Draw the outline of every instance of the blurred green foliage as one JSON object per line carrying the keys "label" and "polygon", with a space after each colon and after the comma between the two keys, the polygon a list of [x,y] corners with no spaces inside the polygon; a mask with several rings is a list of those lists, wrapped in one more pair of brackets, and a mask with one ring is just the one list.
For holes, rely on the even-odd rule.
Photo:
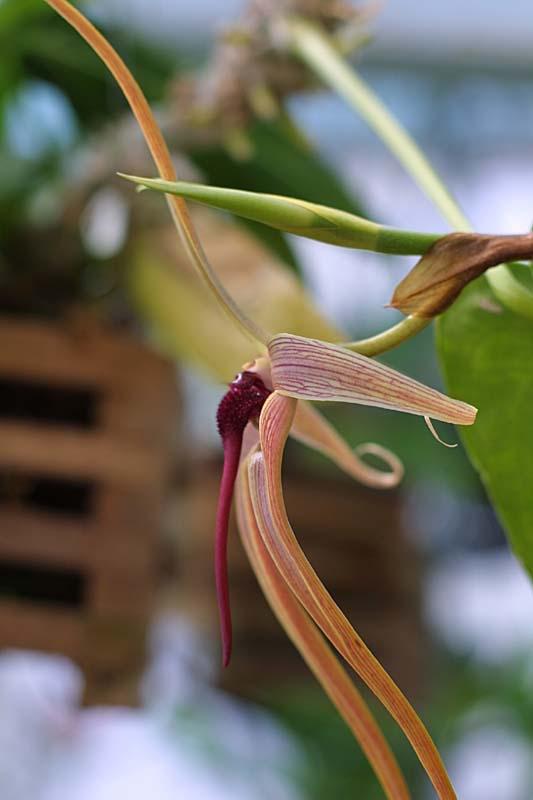
{"label": "blurred green foliage", "polygon": [[[16,151],[16,131],[7,136],[6,122],[10,109],[26,87],[37,83],[54,88],[71,112],[76,124],[76,135],[71,145],[78,144],[91,132],[119,117],[126,108],[125,101],[104,67],[89,49],[58,16],[40,0],[5,0],[0,9],[0,48],[2,63],[0,78],[0,162],[3,177],[0,186],[0,211],[2,222],[0,237],[5,237],[11,227],[22,221],[30,198],[59,173],[62,164],[60,147],[37,148],[34,156],[21,157]],[[178,70],[178,55],[152,46],[122,28],[108,30],[104,29],[138,74],[151,101],[159,100],[171,75]]]}
{"label": "blurred green foliage", "polygon": [[[304,749],[306,758],[301,773],[297,776],[306,800],[322,800],[327,797],[336,798],[360,797],[366,800],[383,800],[383,792],[368,762],[343,721],[323,693],[312,686],[299,685],[286,692],[280,691],[267,704],[295,736]],[[399,729],[373,699],[368,699],[379,725],[401,764],[408,784],[414,791],[420,776],[416,758]]]}
{"label": "blurred green foliage", "polygon": [[[461,743],[463,736],[493,726],[513,733],[524,741],[525,746],[533,746],[533,707],[531,654],[527,653],[501,665],[490,665],[440,652],[435,659],[436,671],[422,713],[431,731],[438,736],[438,746],[445,756]],[[266,701],[268,706],[296,736],[307,756],[304,771],[298,777],[307,800],[322,800],[326,797],[338,798],[359,797],[369,800],[382,800],[383,794],[368,764],[349,731],[323,694],[316,688],[310,685],[278,693]],[[368,698],[370,705],[405,774],[414,798],[427,798],[428,787],[410,747],[397,727],[373,699]]]}
{"label": "blurred green foliage", "polygon": [[[127,105],[114,81],[90,49],[65,23],[40,0],[7,0],[0,8],[0,51],[2,55],[2,74],[0,80],[0,220],[0,289],[14,279],[19,294],[42,292],[43,281],[34,281],[34,273],[40,269],[30,258],[21,258],[21,240],[27,239],[27,231],[46,226],[46,214],[41,213],[43,203],[59,202],[61,186],[74,154],[93,135],[107,130],[127,113]],[[211,183],[224,182],[256,190],[297,194],[356,212],[360,209],[338,177],[281,116],[278,121],[253,123],[247,132],[251,145],[251,158],[238,161],[223,145],[193,149],[188,155]],[[164,103],[170,83],[180,75],[183,67],[200,58],[181,46],[169,50],[122,27],[111,28],[98,24],[128,63],[151,103]],[[39,110],[29,113],[24,102],[25,93],[41,89],[50,93],[58,114],[71,125],[70,135],[46,135],[46,121],[38,118]],[[69,263],[60,277],[57,269],[48,294],[56,287],[60,296],[69,302],[84,301],[87,282],[80,264]],[[287,240],[281,233],[250,222],[248,228],[298,274],[297,261]],[[36,130],[23,149],[20,144],[28,139],[27,128]],[[110,168],[110,179],[120,167],[118,162]],[[43,311],[42,303],[35,308],[29,300],[32,310]]]}

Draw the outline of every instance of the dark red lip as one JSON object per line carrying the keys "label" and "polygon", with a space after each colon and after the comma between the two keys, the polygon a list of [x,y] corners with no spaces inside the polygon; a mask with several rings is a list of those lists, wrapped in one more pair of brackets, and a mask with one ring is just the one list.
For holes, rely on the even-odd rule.
{"label": "dark red lip", "polygon": [[222,645],[222,662],[224,667],[228,666],[231,655],[232,639],[232,628],[228,581],[227,558],[228,527],[235,482],[238,471],[244,430],[248,423],[258,418],[264,403],[271,393],[256,373],[246,372],[239,373],[229,385],[229,389],[220,402],[217,412],[217,426],[222,440],[224,452],[224,463],[217,508],[215,531],[215,579],[220,621]]}

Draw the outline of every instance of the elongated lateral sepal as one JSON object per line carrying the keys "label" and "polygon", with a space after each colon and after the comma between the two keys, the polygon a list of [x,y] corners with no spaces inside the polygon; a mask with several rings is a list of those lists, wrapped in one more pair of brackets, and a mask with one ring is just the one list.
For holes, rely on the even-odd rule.
{"label": "elongated lateral sepal", "polygon": [[[297,406],[290,434],[294,438],[326,456],[351,477],[367,486],[374,488],[387,489],[397,486],[403,477],[404,471],[402,463],[398,457],[386,448],[376,443],[363,443],[353,451],[335,429],[318,410],[305,401],[300,401]],[[383,470],[370,466],[361,457],[369,454],[381,460],[389,469]]]}
{"label": "elongated lateral sepal", "polygon": [[456,800],[456,796],[439,754],[425,726],[401,691],[367,647],[325,588],[300,547],[288,519],[282,493],[281,470],[284,448],[294,417],[296,401],[275,391],[264,404],[260,419],[261,452],[252,453],[248,460],[248,477],[253,508],[260,532],[270,556],[292,592],[332,644],[380,700],[400,726],[420,759],[441,800]]}
{"label": "elongated lateral sepal", "polygon": [[372,766],[388,800],[409,800],[410,794],[400,769],[383,735],[364,700],[316,626],[294,595],[275,565],[264,543],[253,511],[248,476],[247,458],[241,465],[237,484],[236,497],[237,519],[242,541],[255,574],[272,609],[288,635],[353,733]]}

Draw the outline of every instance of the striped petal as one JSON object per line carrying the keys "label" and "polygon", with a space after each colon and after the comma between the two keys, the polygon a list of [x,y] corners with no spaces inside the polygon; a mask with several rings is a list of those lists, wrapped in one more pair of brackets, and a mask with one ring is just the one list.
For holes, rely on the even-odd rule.
{"label": "striped petal", "polygon": [[299,546],[287,516],[282,494],[281,469],[283,450],[295,414],[295,400],[274,392],[266,401],[260,417],[260,439],[262,451],[251,455],[248,465],[251,498],[259,529],[268,551],[277,568],[296,597],[333,645],[380,700],[400,726],[411,743],[435,788],[440,800],[456,800],[456,796],[438,752],[427,730],[411,705],[356,632],[323,585]]}
{"label": "striped petal", "polygon": [[294,596],[278,571],[263,542],[254,514],[249,488],[247,464],[242,464],[236,490],[236,505],[238,526],[243,544],[259,583],[275,615],[359,743],[380,782],[386,797],[390,800],[409,800],[410,794],[398,764],[369,709],[358,691],[311,619]]}
{"label": "striped petal", "polygon": [[[359,445],[354,452],[344,440],[321,414],[311,404],[301,400],[297,405],[295,414],[290,433],[292,437],[323,454],[354,479],[368,486],[375,488],[390,488],[398,485],[403,476],[404,470],[401,461],[391,452],[380,445],[373,443],[367,443]],[[367,465],[359,456],[370,454],[379,458],[389,467],[389,471],[383,471]]]}
{"label": "striped petal", "polygon": [[428,417],[446,422],[468,425],[475,421],[477,410],[471,405],[448,397],[374,360],[333,344],[289,334],[280,334],[269,342],[268,348],[270,356],[273,387],[280,393],[292,397],[309,400],[350,402],[396,410]]}

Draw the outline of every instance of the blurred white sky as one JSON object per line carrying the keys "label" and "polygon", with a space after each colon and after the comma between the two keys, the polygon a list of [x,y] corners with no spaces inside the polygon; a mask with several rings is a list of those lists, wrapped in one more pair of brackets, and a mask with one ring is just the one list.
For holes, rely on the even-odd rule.
{"label": "blurred white sky", "polygon": [[377,37],[371,51],[392,57],[398,54],[411,55],[429,60],[490,61],[496,60],[511,63],[532,63],[533,7],[530,0],[514,0],[510,3],[503,3],[499,0],[447,0],[443,2],[421,2],[417,0],[385,0],[374,26]]}
{"label": "blurred white sky", "polygon": [[[422,3],[417,0],[385,0],[374,26],[376,41],[368,52],[392,59],[402,54],[416,55],[417,59],[474,61],[501,60],[513,63],[530,63],[532,59],[533,17],[531,0],[515,0],[509,5],[496,0],[452,0]],[[169,42],[184,35],[207,39],[220,24],[231,22],[245,4],[245,0],[200,0],[186,5],[166,0],[151,0],[148,4],[143,0],[92,0],[92,4],[108,17],[123,20],[127,17],[132,26],[157,33]]]}

